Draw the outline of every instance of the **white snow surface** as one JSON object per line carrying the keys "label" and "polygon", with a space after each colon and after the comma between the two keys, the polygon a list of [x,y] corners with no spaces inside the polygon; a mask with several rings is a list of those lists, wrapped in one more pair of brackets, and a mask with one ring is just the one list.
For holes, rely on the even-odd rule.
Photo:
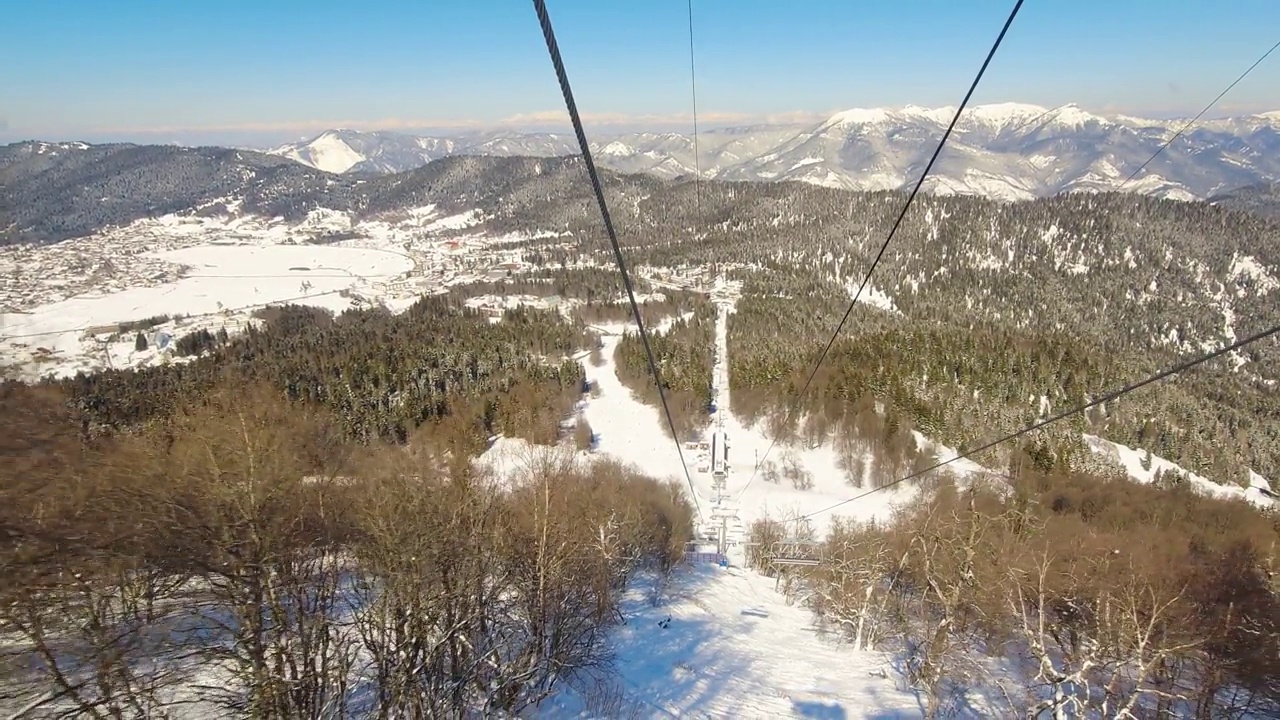
{"label": "white snow surface", "polygon": [[[888,653],[858,651],[818,633],[811,610],[787,604],[783,595],[774,589],[774,581],[738,566],[726,568],[703,564],[677,571],[666,596],[656,607],[648,602],[643,588],[634,588],[624,601],[625,625],[617,629],[611,638],[623,699],[623,711],[645,718],[884,718],[920,718],[922,709],[914,693],[907,691]],[[600,717],[584,711],[575,692],[562,692],[541,708],[539,718]],[[666,628],[657,624],[671,618]]]}
{"label": "white snow surface", "polygon": [[[357,220],[345,212],[316,208],[299,223],[233,213],[222,216],[165,215],[49,246],[11,246],[0,249],[0,318],[0,365],[27,379],[174,361],[166,352],[134,350],[135,333],[116,333],[118,324],[163,315],[184,316],[145,330],[150,345],[163,333],[175,339],[194,330],[243,330],[253,310],[272,304],[297,303],[338,311],[381,304],[394,311],[403,311],[424,294],[496,273],[506,274],[507,262],[522,266],[517,250],[490,248],[498,242],[526,239],[520,235],[489,236],[479,227],[484,215],[475,210],[446,216],[433,205],[409,210],[396,217]],[[327,241],[335,232],[351,236],[347,240]],[[224,206],[238,207],[236,198],[223,198]]]}
{"label": "white snow surface", "polygon": [[1280,281],[1269,274],[1266,268],[1251,255],[1235,255],[1233,259],[1230,271],[1231,278],[1237,281],[1246,278],[1255,284],[1258,294],[1265,294],[1280,288]]}
{"label": "white snow surface", "polygon": [[337,293],[357,285],[366,278],[391,278],[409,271],[414,263],[400,255],[381,250],[324,246],[222,246],[206,245],[149,254],[153,257],[190,268],[187,276],[165,285],[133,288],[112,292],[91,292],[31,309],[28,313],[0,315],[4,336],[50,333],[39,338],[39,344],[54,351],[71,354],[81,351],[81,330],[165,314],[209,315],[233,308],[259,307],[288,300],[340,310],[351,305]]}
{"label": "white snow surface", "polygon": [[[856,649],[819,632],[809,609],[789,604],[768,579],[741,567],[744,527],[764,515],[779,519],[817,512],[810,524],[820,536],[832,517],[883,518],[898,504],[914,497],[917,491],[911,482],[827,511],[833,505],[867,491],[849,486],[832,447],[774,447],[769,457],[777,463],[789,453],[813,476],[814,488],[803,490],[753,477],[757,458],[771,446],[761,429],[744,427],[733,414],[727,367],[727,325],[740,292],[739,285],[718,279],[710,295],[718,307],[713,385],[716,411],[707,418],[706,438],[718,426],[726,432],[730,449],[726,491],[715,490],[697,449],[686,448],[682,467],[659,410],[637,400],[619,380],[613,362],[615,347],[630,327],[622,323],[595,328],[603,335],[602,366],[584,362],[588,381],[598,386],[598,397],[584,397],[579,411],[600,438],[597,453],[634,465],[651,476],[684,480],[687,467],[704,521],[703,532],[719,524],[718,516],[729,517],[730,568],[699,564],[679,571],[657,605],[651,603],[642,582],[628,591],[623,609],[627,622],[610,636],[625,704],[641,717],[718,718],[919,718],[922,709],[915,694],[906,689],[891,654]],[[380,233],[395,235],[389,224],[365,239],[323,246],[270,244],[214,245],[209,242],[149,252],[164,261],[188,266],[186,277],[156,286],[124,289],[95,296],[88,293],[37,306],[15,317],[29,329],[66,320],[110,323],[161,312],[200,311],[256,294],[274,298],[305,277],[328,296],[378,275],[405,273],[423,258],[390,250]],[[1135,480],[1149,483],[1155,470],[1182,468],[1153,456],[1150,471],[1141,470],[1142,452],[1086,434],[1091,448],[1118,461]],[[517,473],[536,450],[520,439],[498,438],[480,460],[502,476]],[[1266,479],[1252,472],[1250,489],[1223,487],[1188,472],[1194,486],[1204,493],[1268,504]],[[539,711],[542,717],[588,717],[574,691],[559,692]],[[411,214],[415,230],[425,226],[467,228],[478,216],[468,213],[441,219],[433,207]],[[955,451],[916,433],[917,445],[940,459],[954,457]],[[978,464],[961,460],[948,468],[963,478],[987,472]],[[537,302],[532,298],[511,297],[512,303]],[[671,319],[652,329],[664,332]],[[307,304],[328,302],[314,295]]]}
{"label": "white snow surface", "polygon": [[308,144],[305,158],[295,150],[285,155],[323,171],[338,174],[345,172],[366,159],[365,156],[353,149],[334,132],[326,132]]}
{"label": "white snow surface", "polygon": [[1270,489],[1269,481],[1250,469],[1250,487],[1244,488],[1216,483],[1204,477],[1189,471],[1177,464],[1161,457],[1152,455],[1149,469],[1143,469],[1142,464],[1145,452],[1122,444],[1116,443],[1094,435],[1085,434],[1084,439],[1093,452],[1118,462],[1131,479],[1144,484],[1151,483],[1157,471],[1166,472],[1175,471],[1187,477],[1193,489],[1204,495],[1223,499],[1244,500],[1260,507],[1274,506],[1275,501],[1262,492]]}
{"label": "white snow surface", "polygon": [[[719,280],[711,294],[718,307],[716,361],[713,370],[715,412],[709,416],[703,441],[709,441],[715,427],[723,427],[727,435],[729,469],[724,493],[715,490],[705,451],[682,444],[682,452],[702,518],[702,532],[713,532],[722,514],[728,518],[730,544],[741,543],[751,522],[766,517],[783,520],[817,512],[807,521],[816,533],[823,535],[833,518],[885,519],[897,505],[915,497],[918,491],[912,482],[870,494],[859,500],[828,509],[872,488],[872,479],[881,473],[874,456],[868,455],[867,475],[861,487],[851,486],[830,441],[817,447],[772,445],[760,426],[747,427],[732,413],[727,364],[727,323],[736,303],[739,286]],[[585,397],[579,412],[598,436],[597,453],[637,467],[652,477],[678,480],[682,486],[688,486],[676,447],[666,432],[662,410],[639,401],[617,377],[613,354],[623,333],[635,331],[629,324],[595,326],[603,335],[602,366],[584,362],[587,380],[598,387],[598,397]],[[525,469],[536,451],[522,440],[502,439],[489,448],[479,461],[502,476]],[[782,466],[784,459],[792,458],[812,476],[812,489],[796,490],[785,478],[775,485],[756,472],[757,458]],[[916,445],[939,461],[954,457],[957,452],[916,432]],[[962,481],[990,471],[967,459],[950,464],[947,469]],[[653,329],[661,333],[666,322]]]}
{"label": "white snow surface", "polygon": [[[765,517],[784,519],[824,510],[870,488],[871,477],[877,472],[875,457],[870,457],[865,487],[852,487],[830,442],[817,447],[777,445],[770,449],[770,441],[760,427],[745,427],[732,413],[727,371],[727,323],[737,298],[738,287],[719,281],[711,295],[718,305],[716,360],[713,379],[716,412],[709,417],[704,439],[708,441],[715,427],[724,427],[729,442],[729,470],[724,493],[716,491],[706,461],[706,451],[684,445],[682,450],[706,532],[718,527],[720,514],[729,517],[730,543],[741,542],[751,521]],[[664,431],[665,421],[659,409],[639,401],[618,378],[613,363],[614,351],[623,332],[631,331],[626,324],[596,327],[603,334],[603,366],[584,364],[588,381],[598,386],[598,397],[584,398],[581,413],[598,437],[597,452],[637,467],[652,477],[676,479],[688,487],[674,443]],[[814,530],[823,533],[833,517],[886,518],[895,505],[916,496],[917,489],[909,482],[817,515],[809,520]],[[813,476],[813,489],[799,491],[784,479],[774,485],[755,472],[757,457],[781,465],[784,458],[792,457]],[[492,446],[481,461],[500,473],[517,471],[532,451],[523,441],[505,440]],[[954,457],[955,451],[917,435],[917,444],[940,459]],[[961,478],[986,471],[976,463],[958,462],[948,468]]]}

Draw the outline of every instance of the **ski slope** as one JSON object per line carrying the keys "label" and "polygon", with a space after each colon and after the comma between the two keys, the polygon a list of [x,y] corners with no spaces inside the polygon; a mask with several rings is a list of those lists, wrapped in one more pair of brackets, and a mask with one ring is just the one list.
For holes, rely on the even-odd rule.
{"label": "ski slope", "polygon": [[[611,641],[616,660],[616,690],[621,696],[619,714],[624,717],[672,718],[829,718],[833,720],[919,718],[923,712],[915,694],[905,688],[891,657],[885,653],[856,651],[821,634],[807,608],[787,604],[782,594],[774,590],[774,581],[740,567],[723,568],[705,564],[679,570],[657,605],[650,603],[648,582],[630,591],[624,603],[625,624],[614,631]],[[584,708],[581,696],[567,690],[543,706],[540,718],[602,717],[600,708]]]}
{"label": "ski slope", "polygon": [[[613,355],[623,334],[635,331],[629,322],[595,326],[602,337],[602,364],[597,367],[583,359],[587,380],[598,389],[594,395],[583,399],[580,415],[598,436],[597,453],[637,467],[652,477],[677,480],[684,486],[686,467],[702,520],[702,532],[710,533],[720,526],[719,516],[729,516],[729,542],[743,542],[745,529],[754,521],[766,517],[783,520],[818,511],[870,489],[849,486],[832,442],[816,447],[778,445],[772,448],[762,426],[746,427],[734,416],[728,374],[727,323],[736,303],[738,287],[719,279],[711,294],[718,307],[715,357],[712,382],[716,408],[708,417],[703,439],[708,444],[716,427],[726,430],[729,448],[725,491],[715,490],[706,451],[684,445],[682,465],[674,443],[664,430],[666,424],[660,408],[641,402],[617,377]],[[863,499],[810,519],[810,527],[821,536],[833,517],[868,519],[887,517],[896,505],[914,498],[918,490],[910,483],[876,492]],[[522,440],[502,438],[482,456],[481,462],[502,475],[519,471],[537,451]],[[812,475],[813,488],[799,491],[785,480],[773,485],[755,474],[757,458],[778,462],[790,454]],[[917,434],[919,445],[942,458],[954,456],[954,451]],[[949,468],[961,478],[986,471],[980,465],[962,460]],[[669,319],[653,328],[660,333],[674,319]],[[875,456],[867,456],[871,472],[875,472]]]}
{"label": "ski slope", "polygon": [[[848,485],[831,442],[817,447],[785,447],[779,443],[770,450],[770,441],[761,427],[745,427],[733,414],[728,365],[728,318],[735,308],[739,290],[736,286],[719,279],[711,294],[718,307],[713,385],[716,409],[709,425],[724,427],[730,449],[726,496],[717,505],[726,512],[736,513],[743,527],[749,527],[752,521],[766,517],[783,520],[821,510],[865,490]],[[916,490],[908,485],[877,492],[863,500],[840,507],[837,515],[865,520],[888,515],[895,505],[914,497]],[[813,488],[806,490],[796,489],[785,480],[777,484],[768,483],[756,471],[758,461],[779,462],[785,454],[792,454],[812,476]],[[835,514],[825,513],[810,519],[810,526],[821,535]],[[701,491],[711,494],[710,475],[699,474],[695,482]],[[875,457],[867,457],[874,465]]]}

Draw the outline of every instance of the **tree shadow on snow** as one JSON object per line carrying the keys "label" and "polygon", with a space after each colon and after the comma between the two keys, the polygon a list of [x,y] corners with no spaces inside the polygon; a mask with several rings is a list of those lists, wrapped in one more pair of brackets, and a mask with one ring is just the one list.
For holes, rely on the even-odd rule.
{"label": "tree shadow on snow", "polygon": [[653,718],[796,717],[824,720],[848,720],[851,716],[885,720],[903,720],[922,717],[923,710],[910,707],[921,698],[909,688],[905,689],[888,677],[863,690],[865,696],[856,701],[831,695],[803,700],[771,692],[767,668],[757,666],[754,655],[736,652],[734,646],[746,642],[760,618],[771,617],[767,609],[752,605],[706,605],[700,592],[724,570],[706,564],[677,569],[655,604],[652,589],[641,585],[625,604],[626,623],[613,638],[614,667],[629,702],[646,707],[639,715]]}
{"label": "tree shadow on snow", "polygon": [[811,718],[815,720],[847,720],[848,715],[844,707],[836,704],[814,701],[792,701],[793,710],[796,715],[803,718]]}
{"label": "tree shadow on snow", "polygon": [[[718,569],[696,566],[678,569],[662,601],[657,606],[647,602],[630,604],[626,611],[627,623],[614,641],[615,667],[631,698],[643,700],[644,704],[669,716],[680,717],[713,717],[738,716],[735,694],[727,687],[747,677],[750,670],[751,658],[726,656],[722,637],[728,634],[723,618],[718,618],[696,603],[689,604],[700,588],[709,583]],[[705,616],[697,608],[707,611]]]}

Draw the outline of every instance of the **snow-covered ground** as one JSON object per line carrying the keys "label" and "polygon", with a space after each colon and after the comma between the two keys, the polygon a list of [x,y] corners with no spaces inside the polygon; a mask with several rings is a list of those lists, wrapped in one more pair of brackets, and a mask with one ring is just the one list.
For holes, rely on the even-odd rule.
{"label": "snow-covered ground", "polygon": [[[4,336],[30,338],[32,343],[68,357],[80,352],[82,334],[96,327],[167,314],[202,316],[219,314],[230,315],[247,307],[258,307],[287,300],[301,300],[309,304],[344,309],[352,303],[337,293],[344,290],[359,292],[374,281],[407,275],[414,263],[403,255],[381,250],[326,246],[288,245],[200,246],[151,253],[152,257],[190,268],[185,277],[160,285],[105,292],[91,290],[68,299],[38,306],[25,312],[0,316]],[[135,338],[131,333],[125,340],[130,346]]]}
{"label": "snow-covered ground", "polygon": [[[634,587],[623,610],[628,622],[610,638],[616,655],[617,689],[622,695],[622,711],[639,717],[720,718],[919,718],[922,708],[888,653],[859,650],[818,633],[810,610],[789,604],[770,579],[743,568],[744,531],[751,521],[767,515],[778,519],[819,510],[862,491],[846,485],[831,447],[791,449],[813,477],[814,489],[804,490],[751,478],[757,455],[763,456],[770,443],[759,429],[744,428],[732,414],[727,365],[727,322],[737,297],[737,287],[718,282],[711,295],[719,306],[714,377],[716,412],[708,417],[707,439],[717,426],[728,434],[730,467],[725,492],[716,491],[703,453],[689,447],[683,451],[707,533],[717,527],[723,514],[727,519],[731,567],[696,566],[678,571],[663,602],[653,605],[645,587]],[[599,437],[596,452],[637,466],[652,476],[685,479],[673,441],[664,433],[661,410],[637,400],[616,375],[613,352],[629,324],[600,327],[603,332],[602,365],[585,364],[586,375],[597,391],[583,400],[580,413]],[[537,452],[522,441],[502,438],[480,460],[500,474],[518,472]],[[839,508],[839,515],[862,518],[883,517],[895,504],[914,496],[916,489],[906,486],[873,494],[864,501]],[[573,692],[564,692],[543,709],[543,717],[593,717]],[[814,517],[813,528],[821,532],[833,512]],[[980,471],[980,466],[961,465],[959,472]]]}
{"label": "snow-covered ground", "polygon": [[[826,443],[816,448],[775,446],[770,451],[770,441],[761,427],[746,428],[733,414],[728,372],[728,317],[735,309],[740,288],[720,280],[711,294],[718,307],[715,360],[713,381],[716,409],[710,425],[723,427],[728,438],[729,456],[726,498],[719,503],[723,511],[737,514],[742,527],[748,527],[752,521],[766,516],[782,520],[819,511],[864,491],[847,484],[832,443]],[[904,486],[875,493],[861,501],[842,506],[837,510],[840,516],[867,519],[886,516],[893,506],[914,496],[916,489]],[[757,461],[780,463],[784,457],[794,457],[812,477],[813,488],[805,490],[796,489],[784,478],[778,485],[767,482],[757,470]],[[823,513],[809,520],[813,529],[821,533],[835,513]],[[705,481],[710,488],[710,476],[705,474]]]}
{"label": "snow-covered ground", "polygon": [[[626,621],[611,637],[622,716],[653,718],[822,718],[849,720],[856,718],[919,718],[923,712],[915,694],[906,689],[890,655],[858,651],[820,633],[809,610],[789,603],[774,587],[774,581],[742,567],[720,568],[709,563],[678,570],[657,604],[652,603],[648,584],[640,581],[623,602]],[[542,707],[540,718],[597,717],[584,709],[577,693],[564,692]]]}
{"label": "snow-covered ground", "polygon": [[[710,293],[718,308],[713,385],[716,411],[708,417],[704,439],[708,444],[715,427],[724,427],[728,440],[728,473],[724,493],[715,489],[706,451],[686,444],[682,451],[701,514],[703,532],[713,533],[725,516],[731,546],[745,541],[744,533],[752,521],[765,517],[784,520],[817,513],[805,521],[820,536],[834,517],[865,519],[885,518],[895,506],[916,496],[918,488],[914,482],[888,488],[828,511],[830,507],[870,490],[869,476],[864,488],[851,487],[832,442],[817,447],[776,445],[772,449],[762,427],[746,427],[733,415],[728,373],[727,323],[738,298],[739,287],[718,279]],[[665,424],[660,409],[637,400],[616,375],[613,353],[623,333],[634,332],[629,322],[597,327],[603,333],[602,366],[596,367],[584,361],[587,378],[598,390],[583,400],[580,413],[599,437],[596,452],[638,467],[651,476],[686,480],[675,446],[663,430]],[[1275,502],[1262,492],[1271,490],[1267,480],[1252,472],[1253,486],[1248,489],[1219,485],[1155,455],[1149,471],[1141,469],[1141,452],[1088,434],[1083,438],[1093,451],[1116,462],[1136,481],[1149,483],[1156,469],[1176,470],[1190,477],[1194,488],[1217,497],[1245,499],[1264,507]],[[770,464],[792,457],[812,478],[813,488],[798,490],[784,478],[775,485],[756,472],[757,460],[767,456]],[[532,451],[524,441],[504,439],[487,452],[483,461],[503,473],[521,468]],[[915,431],[916,444],[937,462],[956,457],[957,451]],[[949,463],[947,470],[962,480],[991,473],[971,459]],[[876,457],[867,456],[868,476],[875,472]]]}
{"label": "snow-covered ground", "polygon": [[[892,653],[858,650],[818,631],[810,610],[790,603],[774,587],[774,581],[743,567],[744,526],[765,514],[778,518],[813,512],[865,491],[849,487],[830,447],[793,449],[796,456],[813,477],[814,489],[801,490],[751,479],[757,453],[764,454],[769,442],[759,431],[743,427],[733,415],[727,372],[727,320],[736,299],[736,289],[721,283],[711,293],[719,308],[714,386],[717,409],[708,422],[707,437],[719,425],[725,429],[731,446],[728,486],[721,499],[698,452],[685,451],[707,531],[719,524],[711,515],[729,515],[730,568],[704,564],[678,571],[663,600],[655,604],[645,586],[633,588],[624,607],[626,622],[610,639],[616,658],[614,690],[620,696],[616,710],[625,716],[688,718],[902,718],[922,716],[919,698],[907,686]],[[598,386],[598,396],[584,400],[582,413],[599,435],[599,452],[636,464],[654,476],[683,478],[672,442],[662,432],[660,411],[635,399],[614,373],[613,354],[619,334],[605,336],[602,366],[587,365],[587,377]],[[880,517],[918,492],[911,483],[813,517],[810,525],[820,533],[834,513],[862,518]],[[1149,481],[1151,472],[1140,472],[1139,452],[1086,435],[1094,451],[1112,454],[1138,481]],[[595,717],[575,692],[562,692],[543,708],[542,717]],[[940,459],[955,457],[955,451],[916,433],[917,444]],[[949,467],[961,478],[983,473],[987,470],[970,461],[958,461]],[[506,441],[490,452],[498,456],[530,451],[523,444]],[[1219,495],[1237,494],[1193,475],[1196,486]],[[1156,458],[1151,469],[1179,469],[1173,463]],[[1001,712],[998,701],[987,698],[992,713]],[[1263,498],[1256,488],[1245,495]],[[1255,475],[1255,483],[1261,488],[1266,481]]]}
{"label": "snow-covered ground", "polygon": [[118,324],[164,315],[183,318],[145,329],[152,346],[161,334],[174,338],[196,330],[242,330],[254,309],[289,302],[340,310],[381,304],[396,312],[405,309],[425,293],[437,292],[449,285],[504,275],[513,266],[520,266],[517,249],[496,247],[536,236],[490,236],[475,227],[483,218],[476,210],[447,216],[429,205],[383,219],[357,220],[347,213],[318,209],[298,224],[254,216],[164,216],[47,246],[0,247],[0,365],[9,366],[16,376],[31,379],[49,374],[61,376],[111,367],[148,365],[168,358],[154,347],[135,352],[135,333],[117,334]]}
{"label": "snow-covered ground", "polygon": [[1201,494],[1224,499],[1245,500],[1261,507],[1271,506],[1276,502],[1266,494],[1271,492],[1270,482],[1256,472],[1250,471],[1250,486],[1246,488],[1216,483],[1160,456],[1152,455],[1147,469],[1142,468],[1145,452],[1086,433],[1084,439],[1092,451],[1119,464],[1133,480],[1144,484],[1153,482],[1156,472],[1176,472],[1188,478],[1191,488]]}
{"label": "snow-covered ground", "polygon": [[[713,384],[717,410],[707,418],[707,438],[719,426],[729,439],[729,469],[724,492],[716,490],[702,451],[686,447],[683,468],[659,410],[636,399],[615,373],[614,351],[630,323],[601,326],[603,364],[596,366],[583,357],[586,375],[597,391],[582,400],[580,414],[598,435],[597,452],[636,466],[651,476],[684,480],[687,468],[706,532],[728,518],[731,567],[696,566],[678,571],[661,602],[653,605],[643,584],[631,589],[624,610],[627,623],[611,635],[623,703],[641,717],[828,718],[919,718],[919,699],[904,686],[891,654],[859,650],[818,633],[810,610],[789,604],[769,579],[742,568],[743,531],[753,520],[766,516],[781,519],[817,512],[867,490],[849,486],[830,442],[818,447],[774,447],[769,458],[777,461],[789,454],[812,476],[813,488],[804,490],[752,476],[771,444],[760,428],[746,428],[734,417],[728,378],[727,326],[740,288],[718,279],[710,294],[718,307]],[[375,234],[322,247],[266,240],[213,246],[207,240],[147,253],[148,258],[187,266],[185,276],[149,286],[58,299],[5,318],[2,335],[10,335],[9,320],[34,333],[63,317],[71,323],[112,323],[163,313],[207,313],[223,322],[218,303],[279,301],[305,279],[312,284],[306,304],[350,301],[338,293],[366,287],[394,299],[383,277],[404,278],[428,259],[447,258],[453,248],[434,254],[412,249],[430,240],[408,240],[410,251],[398,252]],[[813,517],[810,525],[820,534],[833,516],[884,517],[894,505],[914,497],[918,489],[909,482]],[[480,460],[501,474],[517,472],[534,454],[525,442],[500,437]],[[1158,457],[1142,472],[1139,452],[1086,435],[1095,451],[1113,455],[1137,480],[1149,480],[1154,469],[1176,467]],[[432,233],[445,226],[466,230],[473,217],[438,218],[428,209],[409,218],[416,232]],[[543,709],[545,717],[571,717],[579,712],[573,692],[565,692]],[[917,444],[945,460],[955,452],[918,435]],[[984,472],[976,463],[957,462],[951,467],[961,476]],[[533,298],[511,296],[507,303],[536,302]],[[10,348],[16,339],[0,337]],[[1209,481],[1193,477],[1197,487]]]}
{"label": "snow-covered ground", "polygon": [[[719,308],[716,330],[717,342],[713,381],[716,411],[708,416],[704,440],[708,443],[715,427],[723,427],[728,437],[728,471],[724,493],[715,489],[706,451],[686,444],[681,448],[702,517],[704,531],[710,532],[719,526],[721,515],[727,518],[729,542],[740,543],[750,522],[765,517],[783,520],[823,509],[866,490],[848,485],[831,442],[816,448],[775,446],[770,452],[770,442],[760,426],[747,428],[734,416],[728,379],[727,321],[737,299],[737,287],[719,281],[711,293]],[[587,380],[598,389],[583,401],[580,413],[598,436],[596,452],[636,466],[653,477],[685,480],[685,472],[674,443],[664,431],[665,422],[660,409],[638,400],[618,378],[614,364],[614,352],[624,332],[635,332],[629,323],[597,326],[603,337],[602,366],[584,362]],[[867,519],[886,516],[896,504],[914,497],[917,490],[909,484],[875,493],[860,501],[841,506],[837,511],[818,515],[810,520],[812,528],[821,534],[833,516]],[[757,459],[767,457],[780,464],[783,457],[794,457],[813,479],[812,489],[796,490],[786,479],[774,485],[755,472]],[[502,474],[523,468],[532,451],[525,442],[505,438],[490,448],[481,461]],[[918,440],[945,459],[953,452],[922,437]],[[962,476],[982,469],[974,463],[958,463],[954,470]]]}

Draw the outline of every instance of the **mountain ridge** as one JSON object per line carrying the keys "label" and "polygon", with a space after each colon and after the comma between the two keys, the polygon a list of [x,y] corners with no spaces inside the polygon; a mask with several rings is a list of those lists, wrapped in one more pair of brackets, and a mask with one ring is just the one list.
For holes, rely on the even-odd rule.
{"label": "mountain ridge", "polygon": [[[1022,103],[994,103],[967,108],[923,190],[941,194],[973,194],[1016,201],[1066,192],[1123,188],[1172,199],[1205,199],[1238,188],[1280,179],[1280,111],[1202,121],[1179,137],[1131,183],[1124,183],[1168,138],[1188,124],[1185,119],[1162,120],[1092,113],[1073,103],[1051,108]],[[704,178],[738,181],[787,180],[851,190],[898,190],[914,181],[954,113],[954,107],[930,108],[909,105],[901,108],[853,108],[836,113],[819,122],[717,128],[698,133],[698,157],[695,163],[692,136],[675,132],[606,133],[593,136],[592,149],[600,164],[622,172],[642,172],[669,179],[695,175],[700,168]],[[329,172],[387,173],[403,171],[452,154],[555,156],[579,152],[572,134],[494,131],[446,136],[428,136],[349,130],[328,130],[311,139],[265,150]]]}

